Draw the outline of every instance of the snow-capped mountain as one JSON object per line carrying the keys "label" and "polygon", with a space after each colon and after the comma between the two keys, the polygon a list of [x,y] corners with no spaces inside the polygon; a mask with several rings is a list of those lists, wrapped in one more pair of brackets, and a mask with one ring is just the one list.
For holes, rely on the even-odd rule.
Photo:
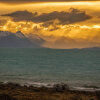
{"label": "snow-capped mountain", "polygon": [[31,41],[30,42],[30,38],[29,40],[27,37],[24,37],[26,36],[19,31],[15,33],[13,33],[6,31],[0,31],[0,47],[30,47],[37,48],[41,47],[38,43],[37,44],[35,40]]}

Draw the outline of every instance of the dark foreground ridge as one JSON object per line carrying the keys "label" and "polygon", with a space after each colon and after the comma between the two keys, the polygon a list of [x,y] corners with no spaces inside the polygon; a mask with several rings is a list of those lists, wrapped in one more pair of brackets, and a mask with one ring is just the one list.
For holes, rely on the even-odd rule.
{"label": "dark foreground ridge", "polygon": [[55,85],[52,87],[41,87],[27,86],[23,85],[25,86],[18,85],[20,84],[8,83],[0,83],[0,100],[100,100],[100,91],[86,91],[70,90],[69,88],[66,84],[56,85]]}

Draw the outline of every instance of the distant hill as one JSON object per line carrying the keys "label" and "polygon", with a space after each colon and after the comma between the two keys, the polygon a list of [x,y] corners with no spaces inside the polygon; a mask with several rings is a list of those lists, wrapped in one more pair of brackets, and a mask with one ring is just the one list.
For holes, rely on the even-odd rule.
{"label": "distant hill", "polygon": [[18,48],[19,47],[29,47],[27,48],[31,47],[36,48],[40,48],[41,47],[40,44],[38,44],[36,40],[31,41],[26,37],[25,36],[25,35],[20,32],[20,31],[16,33],[13,33],[5,31],[0,31],[0,47],[14,47]]}
{"label": "distant hill", "polygon": [[92,47],[90,48],[83,48],[83,50],[100,50],[100,47]]}

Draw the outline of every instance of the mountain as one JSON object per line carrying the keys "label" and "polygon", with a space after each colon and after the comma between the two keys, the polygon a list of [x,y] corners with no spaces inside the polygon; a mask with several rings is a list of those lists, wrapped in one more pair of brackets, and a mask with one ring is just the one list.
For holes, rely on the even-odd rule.
{"label": "mountain", "polygon": [[41,47],[39,43],[36,42],[36,40],[31,41],[30,39],[29,39],[23,34],[19,31],[15,33],[13,33],[6,31],[0,31],[0,47],[13,47],[17,48],[24,47],[22,48],[26,47],[30,48],[28,47],[36,48],[40,48]]}
{"label": "mountain", "polygon": [[100,50],[100,47],[91,47],[89,48],[84,48],[81,50]]}

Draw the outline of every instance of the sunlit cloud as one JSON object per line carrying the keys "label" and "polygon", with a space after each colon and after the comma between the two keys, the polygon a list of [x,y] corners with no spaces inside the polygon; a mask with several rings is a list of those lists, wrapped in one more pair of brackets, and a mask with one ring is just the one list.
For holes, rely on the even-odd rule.
{"label": "sunlit cloud", "polygon": [[[23,22],[25,21],[21,22],[14,22],[11,20],[9,20],[4,26],[0,26],[0,30],[5,31],[9,31],[15,33],[18,31],[20,31],[26,35],[27,37],[31,36],[31,38],[34,38],[34,36],[38,36],[42,38],[42,39],[46,41],[44,42],[43,46],[53,48],[80,48],[96,46],[100,46],[100,25],[98,24],[89,26],[85,25],[74,24],[64,25],[59,25],[59,24],[55,26],[52,25],[47,27],[43,26],[43,23]],[[55,28],[56,26],[56,30]],[[54,31],[53,29],[54,27]],[[52,32],[51,30],[52,28]],[[71,45],[68,45],[69,44]]]}
{"label": "sunlit cloud", "polygon": [[[0,17],[4,19],[1,19],[0,22],[0,30],[2,31],[6,31],[10,32],[15,33],[18,31],[20,31],[27,37],[31,40],[36,39],[42,39],[43,42],[42,42],[41,46],[51,48],[60,48],[64,49],[75,48],[79,48],[96,47],[100,47],[100,17],[99,19],[100,13],[99,15],[100,9],[100,2],[90,1],[86,1],[88,2],[59,2],[37,3],[24,4],[16,5],[6,5],[9,10],[7,11],[9,12],[3,12],[8,10],[1,9],[1,15],[6,15]],[[14,7],[14,11],[13,9]]]}

